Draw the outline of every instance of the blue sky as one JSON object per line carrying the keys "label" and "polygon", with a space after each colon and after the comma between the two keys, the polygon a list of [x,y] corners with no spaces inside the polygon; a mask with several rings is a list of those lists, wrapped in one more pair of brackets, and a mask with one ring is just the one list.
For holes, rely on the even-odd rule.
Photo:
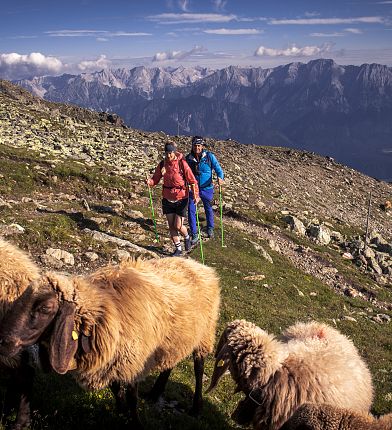
{"label": "blue sky", "polygon": [[284,0],[267,1],[261,0],[104,0],[69,0],[62,2],[51,0],[14,0],[2,2],[0,20],[0,77],[12,79],[33,75],[88,72],[106,67],[132,67],[137,65],[156,66],[198,65],[213,68],[219,68],[232,65],[270,67],[295,61],[306,62],[315,58],[333,58],[338,64],[359,64],[375,62],[392,66],[392,0]]}

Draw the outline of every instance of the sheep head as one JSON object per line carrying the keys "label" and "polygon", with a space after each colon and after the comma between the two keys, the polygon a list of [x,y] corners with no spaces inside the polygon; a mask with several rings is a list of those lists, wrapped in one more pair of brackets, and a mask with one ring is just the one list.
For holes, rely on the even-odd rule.
{"label": "sheep head", "polygon": [[209,391],[215,388],[223,374],[228,370],[237,385],[237,392],[242,391],[246,394],[258,387],[265,384],[268,380],[281,366],[282,361],[285,357],[284,349],[284,345],[277,341],[274,337],[250,322],[243,320],[236,320],[228,324],[219,341],[215,357],[215,365]]}
{"label": "sheep head", "polygon": [[217,348],[214,370],[210,386],[207,392],[215,388],[223,374],[228,370],[236,384],[236,392],[243,391],[246,395],[245,400],[241,401],[233,415],[234,419],[241,424],[245,424],[250,422],[258,405],[253,399],[252,394],[253,390],[260,390],[281,366],[282,362],[286,356],[284,345],[279,342],[272,336],[258,327],[254,324],[243,320],[236,320],[228,324],[219,341]]}
{"label": "sheep head", "polygon": [[51,365],[55,371],[62,374],[67,372],[77,350],[78,345],[77,338],[74,333],[76,304],[72,301],[73,290],[72,281],[65,277],[49,273],[30,285],[28,289],[16,300],[4,318],[0,332],[0,354],[12,356],[19,352],[22,348],[33,344],[49,335],[49,357]]}

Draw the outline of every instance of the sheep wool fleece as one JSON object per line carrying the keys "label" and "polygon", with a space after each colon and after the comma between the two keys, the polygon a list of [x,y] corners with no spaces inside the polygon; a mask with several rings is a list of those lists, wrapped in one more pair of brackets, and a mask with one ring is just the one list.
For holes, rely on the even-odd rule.
{"label": "sheep wool fleece", "polygon": [[392,430],[392,413],[381,417],[377,419],[368,414],[363,414],[347,409],[335,407],[327,404],[320,404],[304,403],[294,414],[279,430],[299,430],[303,429],[310,430]]}
{"label": "sheep wool fleece", "polygon": [[[10,308],[13,301],[17,299],[22,294],[32,281],[37,280],[40,276],[39,268],[33,262],[26,253],[12,244],[0,238],[0,320]],[[14,367],[18,366],[19,358],[15,357],[8,358],[4,357],[0,357],[0,363],[8,367]]]}
{"label": "sheep wool fleece", "polygon": [[219,282],[215,270],[190,259],[165,258],[151,260],[125,261],[116,266],[107,266],[86,277],[67,278],[56,275],[52,281],[52,286],[61,297],[76,304],[75,329],[89,334],[92,339],[92,349],[90,353],[81,355],[77,360],[77,369],[73,375],[81,385],[89,389],[99,389],[109,386],[112,381],[121,381],[132,384],[141,380],[152,370],[162,371],[173,367],[181,360],[193,352],[199,356],[204,356],[213,349],[220,297]]}

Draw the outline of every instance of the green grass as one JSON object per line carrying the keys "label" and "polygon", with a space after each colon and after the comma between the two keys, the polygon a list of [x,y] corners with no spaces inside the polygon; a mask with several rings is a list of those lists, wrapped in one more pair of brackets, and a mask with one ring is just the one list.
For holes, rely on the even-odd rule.
{"label": "green grass", "polygon": [[[376,395],[372,411],[377,414],[392,411],[392,348],[390,340],[390,324],[376,324],[368,318],[377,313],[387,313],[391,315],[391,311],[380,311],[369,302],[339,295],[317,279],[298,270],[283,256],[270,250],[265,242],[260,242],[269,252],[275,263],[268,263],[247,239],[254,238],[225,225],[225,248],[220,247],[219,220],[217,218],[216,239],[203,242],[206,264],[215,267],[221,277],[222,301],[217,337],[228,322],[238,318],[244,318],[275,334],[297,321],[315,319],[331,324],[352,338],[369,365],[374,379]],[[146,236],[145,242],[137,245],[153,245],[154,234],[146,190],[135,205],[129,198],[130,181],[113,175],[103,166],[90,168],[80,163],[62,162],[55,166],[44,160],[37,160],[27,151],[11,149],[0,145],[0,172],[4,177],[0,179],[0,196],[31,196],[35,190],[52,196],[62,192],[77,195],[77,200],[48,201],[47,209],[37,211],[34,203],[21,203],[11,208],[0,207],[0,219],[7,223],[17,222],[27,229],[25,233],[12,239],[37,256],[49,246],[68,250],[77,256],[91,247],[109,262],[115,250],[112,244],[97,244],[82,230],[90,225],[90,217],[105,217],[109,221],[99,227],[105,232],[111,232],[120,238],[132,240],[132,235],[124,225],[126,221],[135,221],[124,214],[131,209],[141,211],[145,218],[140,224]],[[88,393],[77,387],[70,376],[40,375],[35,383],[33,405],[35,430],[52,429],[64,430],[113,429],[120,428],[121,420],[117,415],[110,390]],[[190,408],[194,384],[192,359],[187,358],[175,368],[168,384],[166,396],[167,400],[176,402],[177,407],[160,410],[142,400],[139,406],[139,412],[146,429],[223,430],[238,428],[229,417],[242,395],[233,393],[234,386],[229,376],[224,377],[215,391],[205,397],[205,408],[198,421],[185,413]],[[374,293],[379,300],[392,301],[392,291],[385,288],[374,290],[374,283],[366,273],[359,272],[350,261],[341,260],[340,252],[319,246],[305,238],[299,238],[283,228],[280,232],[299,245],[308,246],[334,265],[341,274]],[[112,214],[86,210],[80,201],[85,196],[90,203],[109,207],[111,198],[125,201],[124,213]],[[284,227],[279,213],[264,213],[249,211],[243,215],[270,226],[275,225]],[[154,206],[158,219],[158,228],[161,241],[157,246],[160,251],[168,232],[165,219],[160,214],[160,190],[154,189]],[[25,169],[26,162],[33,166],[38,164],[46,170],[45,178],[35,169]],[[252,274],[262,274],[266,277],[261,281],[250,281],[243,278]],[[211,357],[207,360],[205,372],[208,378],[212,375],[213,361]],[[154,381],[150,376],[141,386],[141,391],[145,393]],[[356,233],[355,229],[338,226],[343,234]],[[190,252],[193,259],[200,260],[199,247]],[[344,315],[354,317],[357,322],[343,320]],[[52,180],[53,176],[59,177],[57,183]]]}

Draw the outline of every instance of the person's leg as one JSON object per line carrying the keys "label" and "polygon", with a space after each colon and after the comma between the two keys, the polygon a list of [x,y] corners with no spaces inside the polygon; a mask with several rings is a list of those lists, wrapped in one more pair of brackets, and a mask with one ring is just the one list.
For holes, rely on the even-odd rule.
{"label": "person's leg", "polygon": [[204,189],[200,190],[200,197],[203,203],[204,208],[206,217],[207,225],[207,229],[208,235],[209,237],[213,237],[214,222],[214,215],[212,207],[213,196],[214,194],[214,189],[212,188],[210,189]]}
{"label": "person's leg", "polygon": [[179,232],[184,238],[185,247],[185,251],[190,251],[192,246],[192,242],[190,236],[188,232],[188,228],[185,226],[184,222],[187,212],[188,205],[189,199],[185,198],[178,202],[178,204],[176,213],[176,217],[177,216],[175,221],[177,229]]}
{"label": "person's leg", "polygon": [[177,216],[175,213],[169,213],[171,214],[166,214],[167,222],[168,220],[168,225],[170,233],[171,238],[174,244],[176,244],[180,242],[180,240],[177,228],[177,224],[176,220]]}

